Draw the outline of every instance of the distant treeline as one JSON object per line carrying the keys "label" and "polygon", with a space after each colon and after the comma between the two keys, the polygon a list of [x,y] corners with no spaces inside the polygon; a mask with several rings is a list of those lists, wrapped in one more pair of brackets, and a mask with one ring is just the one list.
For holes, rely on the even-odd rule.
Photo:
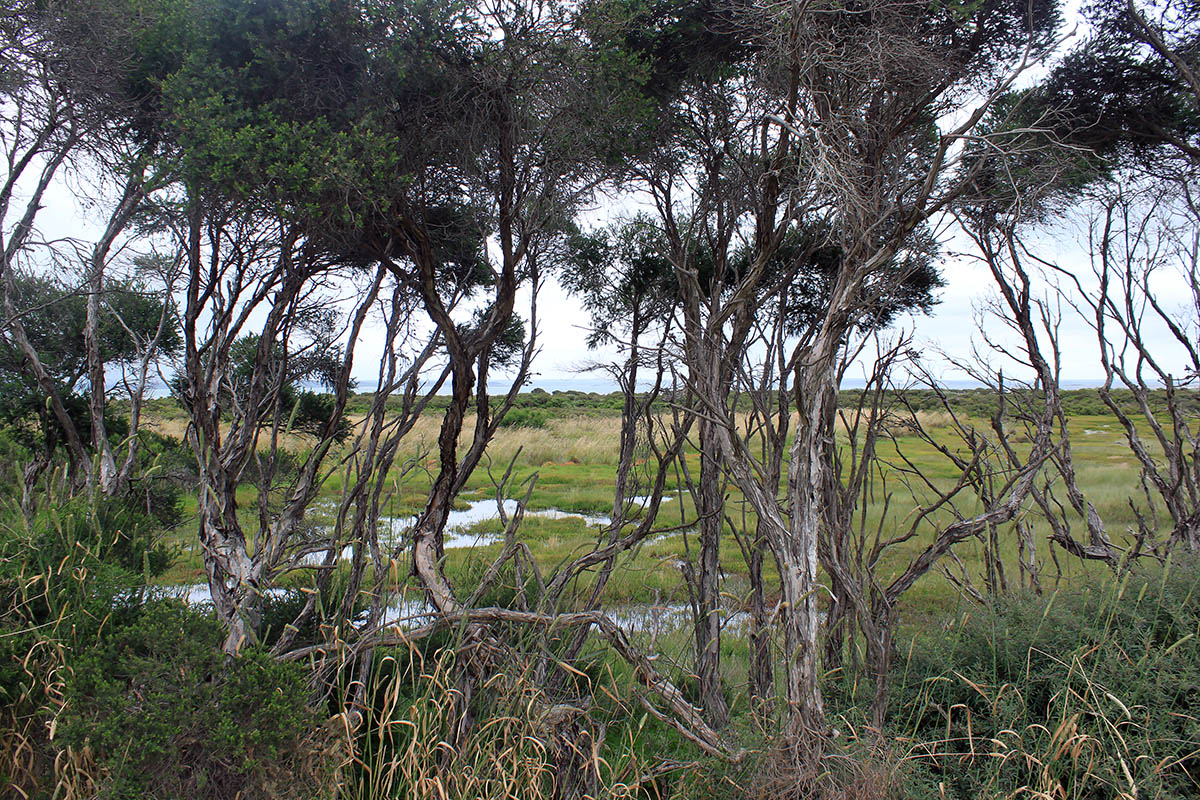
{"label": "distant treeline", "polygon": [[[568,390],[548,391],[537,388],[520,394],[514,400],[514,409],[522,411],[517,418],[523,421],[531,410],[544,411],[543,417],[579,415],[600,416],[620,413],[624,400],[620,392],[603,393]],[[987,388],[943,390],[944,397],[955,413],[977,418],[994,416],[998,406],[998,396],[995,390]],[[1067,416],[1107,416],[1111,412],[1101,397],[1099,388],[1062,390],[1062,402]],[[914,411],[939,411],[943,409],[943,399],[932,389],[909,389],[904,394],[905,401]],[[183,411],[173,398],[158,398],[147,402],[151,415],[163,418],[184,417]],[[1200,417],[1200,393],[1193,389],[1176,389],[1176,393],[1189,413]],[[1132,414],[1139,413],[1138,402],[1130,390],[1113,389],[1111,395],[1121,408]],[[353,395],[348,402],[347,412],[351,415],[366,414],[372,401],[372,393]],[[844,389],[838,397],[842,407],[852,407],[859,402],[862,389]],[[1165,406],[1166,389],[1152,390],[1149,396],[1150,407],[1157,412]],[[436,396],[427,408],[434,413],[444,411],[448,407],[449,397]],[[661,403],[665,409],[670,402],[670,393],[664,393]],[[503,397],[493,397],[493,411],[497,408]],[[899,402],[895,396],[885,397],[885,403]],[[389,398],[389,405],[399,405],[400,398]]]}
{"label": "distant treeline", "polygon": [[[943,393],[953,412],[974,417],[990,417],[996,414],[999,402],[998,392],[989,388],[945,390]],[[1107,416],[1112,412],[1101,396],[1101,390],[1097,388],[1062,390],[1061,395],[1064,411],[1069,416]],[[931,411],[943,409],[943,401],[935,391],[928,389],[912,389],[905,392],[906,401],[914,410]],[[1139,413],[1138,401],[1131,390],[1123,389],[1112,389],[1111,397],[1123,411],[1132,414]],[[1188,412],[1200,416],[1200,393],[1193,389],[1176,389],[1176,394]],[[1151,408],[1158,414],[1166,406],[1166,389],[1150,391],[1148,399]],[[846,406],[857,402],[861,390],[843,390],[840,395],[840,402]]]}

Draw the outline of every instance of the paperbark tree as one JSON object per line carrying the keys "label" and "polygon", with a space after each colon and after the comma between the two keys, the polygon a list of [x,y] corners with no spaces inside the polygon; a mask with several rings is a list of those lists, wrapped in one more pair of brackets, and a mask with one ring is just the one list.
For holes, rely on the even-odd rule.
{"label": "paperbark tree", "polygon": [[[1105,378],[1099,395],[1120,423],[1141,473],[1142,499],[1129,501],[1138,523],[1130,558],[1146,546],[1161,557],[1175,548],[1200,549],[1200,455],[1194,421],[1195,383],[1200,370],[1195,333],[1200,322],[1200,258],[1195,233],[1200,223],[1200,212],[1189,171],[1178,183],[1151,182],[1140,192],[1136,187],[1114,188],[1100,199],[1088,233],[1094,285],[1087,286],[1076,276],[1065,273],[1064,295],[1095,331]],[[1163,286],[1174,286],[1181,303],[1172,303],[1162,296]],[[1158,512],[1165,512],[1166,519],[1159,523]]]}
{"label": "paperbark tree", "polygon": [[[968,188],[975,166],[963,162],[964,143],[1038,48],[1048,46],[1055,15],[1052,5],[983,4],[962,18],[945,10],[884,1],[846,12],[813,7],[747,10],[725,39],[752,70],[705,83],[703,75],[677,96],[677,127],[665,126],[674,155],[690,140],[696,154],[682,164],[669,159],[644,167],[642,179],[659,210],[681,286],[684,345],[690,380],[715,437],[715,450],[765,527],[781,571],[788,739],[802,750],[824,727],[819,681],[818,547],[833,486],[832,447],[839,358],[849,332],[870,319],[879,299],[895,291],[904,275],[895,265],[914,249],[914,231]],[[786,236],[801,221],[823,221],[829,243],[841,257],[812,323],[789,343],[788,371],[798,419],[786,461],[787,498],[782,501],[739,435],[728,403],[730,367],[740,357],[756,308],[780,286],[802,279],[802,265],[812,250],[780,269],[768,270]],[[961,100],[962,87],[983,80],[989,85],[959,124],[939,130],[934,120]],[[730,244],[743,239],[753,255],[742,270],[729,269]],[[698,266],[697,252],[712,260],[711,285]]]}
{"label": "paperbark tree", "polygon": [[[972,171],[958,162],[963,143],[1039,47],[1046,46],[1056,16],[1052,4],[1025,6],[986,3],[967,14],[970,24],[942,10],[881,1],[851,15],[810,9],[790,19],[790,36],[777,47],[793,67],[801,100],[787,126],[806,142],[811,168],[834,204],[834,238],[844,258],[822,316],[796,357],[797,432],[789,454],[787,556],[781,567],[792,587],[785,589],[795,656],[789,672],[793,708],[788,729],[796,742],[824,729],[817,666],[817,564],[823,512],[832,488],[831,450],[836,403],[838,357],[848,333],[859,323],[883,268],[906,247],[919,224],[945,207],[968,186]],[[939,130],[933,122],[965,83],[983,79],[992,82],[960,124]]]}

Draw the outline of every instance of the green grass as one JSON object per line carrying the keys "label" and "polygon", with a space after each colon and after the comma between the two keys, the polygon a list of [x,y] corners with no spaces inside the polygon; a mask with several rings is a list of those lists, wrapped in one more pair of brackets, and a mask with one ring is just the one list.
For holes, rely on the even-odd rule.
{"label": "green grass", "polygon": [[[514,463],[509,496],[523,495],[526,480],[537,480],[528,508],[532,511],[555,509],[598,515],[611,514],[619,418],[611,413],[568,414],[569,409],[551,406],[544,428],[503,428],[457,502],[461,509],[467,502],[491,498],[508,463]],[[1072,417],[1069,425],[1081,487],[1107,524],[1115,540],[1134,519],[1127,500],[1137,492],[1135,468],[1120,427],[1112,417],[1095,415]],[[622,557],[606,592],[609,602],[643,602],[686,597],[678,563],[695,544],[694,534],[683,532],[649,542]],[[436,437],[437,419],[422,420],[402,445],[396,464],[416,461],[423,467],[403,474],[398,466],[389,480],[385,506],[388,516],[407,517],[420,512],[437,465],[429,451]],[[588,550],[596,542],[597,529],[573,518],[553,520],[529,515],[518,535],[530,548],[542,571],[551,571]],[[955,608],[959,593],[936,569],[921,579],[905,597],[901,609],[903,619],[917,620]],[[1046,586],[1082,586],[1103,577],[1108,569],[1100,563],[1082,563],[1060,552],[1061,575],[1050,559],[1046,525],[1033,521]],[[180,557],[162,581],[177,584],[202,580],[203,570],[196,547],[195,497],[185,500],[184,522],[169,535],[169,543],[180,548]],[[909,459],[940,484],[947,485],[957,474],[943,457],[912,435],[899,435],[895,441]],[[893,579],[934,536],[934,519],[914,539],[885,553],[876,570],[884,581]],[[660,508],[658,526],[664,528],[692,522],[696,516],[690,499],[673,478],[667,489],[672,498]],[[730,601],[736,601],[747,570],[733,533],[725,530],[721,565],[731,586]],[[309,513],[311,523],[328,526],[343,486],[343,472],[334,470]],[[887,484],[892,494],[883,532],[892,534],[906,524],[914,502],[894,478]],[[474,560],[491,560],[498,549],[494,546],[448,550],[447,571],[461,571]],[[983,544],[969,539],[954,551],[978,583],[985,569]],[[752,531],[754,517],[734,485],[727,488],[727,515]],[[247,484],[237,492],[242,518],[250,531],[256,523],[257,489]],[[1001,536],[1001,555],[1011,580],[1017,573],[1017,542],[1009,529]],[[882,492],[867,507],[867,520],[873,528],[885,510]],[[501,531],[497,519],[481,523],[474,532],[496,535]],[[895,461],[893,445],[885,441],[880,450],[884,461]],[[698,454],[689,453],[689,468],[698,471]],[[963,509],[972,511],[969,499]]]}
{"label": "green grass", "polygon": [[[970,604],[936,569],[920,580],[902,600],[887,734],[895,749],[881,752],[863,726],[871,683],[852,667],[825,677],[831,723],[841,732],[829,749],[858,783],[890,787],[888,797],[1110,797],[1140,786],[1142,796],[1183,797],[1194,788],[1178,765],[1191,769],[1199,749],[1194,714],[1197,629],[1194,592],[1181,569],[1176,584],[1153,580],[1113,587],[1108,568],[1059,553],[1063,572],[1056,581],[1044,525],[1034,529],[1043,565],[1044,599],[1019,596],[987,609]],[[641,687],[634,670],[594,637],[571,669],[579,672],[579,695],[594,698],[588,718],[606,738],[596,753],[605,784],[619,787],[662,758],[695,765],[664,776],[641,796],[706,798],[747,797],[771,769],[770,753],[757,750],[772,732],[760,729],[748,701],[749,641],[732,627],[722,638],[722,681],[733,715],[730,738],[753,751],[744,763],[732,766],[708,759],[632,700]],[[611,513],[618,424],[615,415],[549,416],[544,428],[502,430],[490,458],[469,481],[456,506],[494,498],[494,484],[512,459],[511,496],[522,496],[527,481],[537,476],[529,511],[555,509],[601,515]],[[453,720],[445,711],[453,665],[431,644],[425,671],[403,683],[380,683],[367,731],[348,741],[343,790],[364,797],[426,790],[439,779],[437,747]],[[514,629],[511,654],[529,661],[498,664],[481,713],[483,736],[465,745],[460,758],[472,768],[451,774],[461,796],[484,796],[501,779],[535,797],[546,790],[544,752],[534,741],[544,733],[526,710],[548,702],[524,675],[556,646],[556,638]],[[1137,472],[1115,419],[1093,414],[1070,419],[1080,486],[1102,514],[1115,541],[1132,520],[1127,499],[1137,493]],[[605,606],[614,613],[641,603],[687,605],[689,597],[678,562],[698,547],[693,532],[682,531],[648,541],[621,557],[605,590]],[[517,533],[547,575],[592,547],[603,531],[577,517],[549,518],[530,513]],[[684,694],[694,693],[692,623],[685,613],[659,628],[634,631],[630,638]],[[422,469],[389,475],[383,513],[400,518],[420,512],[435,464],[424,456],[437,423],[427,419],[404,445],[397,462],[425,458]],[[182,552],[159,582],[190,583],[204,580],[196,543],[196,499],[185,497],[185,520],[168,538]],[[448,549],[444,568],[460,597],[470,596],[501,545]],[[731,531],[722,540],[723,593],[730,608],[745,604],[750,593],[746,566]],[[884,582],[895,576],[935,533],[931,523],[913,540],[886,553],[875,570]],[[944,483],[955,477],[933,449],[908,434],[897,441],[912,460]],[[673,482],[657,523],[664,528],[696,519],[691,501]],[[342,474],[334,473],[311,508],[309,523],[329,526],[342,488]],[[955,552],[981,587],[984,558],[982,543],[968,539]],[[896,483],[884,533],[903,525],[912,506]],[[729,518],[751,530],[755,521],[735,486],[727,488]],[[236,496],[247,531],[257,523],[257,490],[247,483]],[[480,602],[509,605],[517,589],[510,569]],[[421,595],[403,556],[392,566],[394,586],[416,598]],[[1004,530],[1000,552],[1012,579],[1016,573],[1016,537]],[[416,651],[380,652],[380,676],[408,658]],[[568,589],[567,602],[587,596],[595,576],[589,572]],[[483,520],[469,531],[492,540],[502,531],[498,520]],[[1058,746],[1069,732],[1087,758],[1064,756]],[[881,495],[866,508],[872,526],[884,512]],[[313,577],[304,572],[287,580],[303,585]],[[515,749],[496,746],[510,740],[522,743]],[[767,585],[776,577],[768,562]]]}

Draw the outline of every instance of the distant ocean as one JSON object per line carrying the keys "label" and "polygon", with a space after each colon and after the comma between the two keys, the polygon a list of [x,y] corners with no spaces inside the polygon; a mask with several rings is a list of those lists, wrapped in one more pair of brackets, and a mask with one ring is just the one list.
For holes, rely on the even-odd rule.
{"label": "distant ocean", "polygon": [[[557,391],[570,391],[605,394],[619,391],[616,382],[606,378],[565,378],[553,379],[536,377],[525,387],[524,391],[531,391],[535,388],[540,388],[550,393]],[[1065,390],[1093,388],[1103,385],[1103,379],[1062,380],[1059,387]],[[940,382],[944,387],[950,389],[971,389],[984,388],[983,384],[973,380],[955,379],[947,379]],[[505,392],[511,387],[511,381],[493,380],[491,384],[491,392],[497,394]],[[843,380],[842,387],[848,389],[862,388],[866,381],[860,377]]]}

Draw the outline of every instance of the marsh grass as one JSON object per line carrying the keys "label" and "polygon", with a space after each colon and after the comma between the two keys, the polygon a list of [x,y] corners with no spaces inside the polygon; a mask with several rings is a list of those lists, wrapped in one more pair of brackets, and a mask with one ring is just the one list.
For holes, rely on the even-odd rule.
{"label": "marsh grass", "polygon": [[[695,753],[634,706],[632,676],[602,647],[588,647],[580,664],[597,704],[555,729],[546,716],[564,698],[547,696],[533,676],[534,653],[496,665],[465,695],[457,643],[380,652],[365,726],[353,730],[338,716],[330,734],[340,745],[336,788],[346,797],[551,797],[557,769],[577,769],[588,797],[793,797],[802,784],[828,798],[1020,797],[1068,800],[1159,797],[1168,800],[1200,795],[1196,706],[1200,708],[1195,591],[1184,587],[1195,565],[1175,565],[1157,582],[1142,579],[1107,589],[1108,568],[1060,556],[1061,574],[1050,563],[1044,530],[1033,516],[1047,598],[1001,599],[995,611],[968,605],[943,574],[933,571],[916,583],[898,608],[902,634],[887,737],[897,737],[890,748],[862,721],[869,681],[850,670],[827,676],[839,733],[822,773],[797,776],[770,751],[770,731],[752,725],[745,691],[749,648],[737,633],[722,638],[723,670],[739,737],[763,745],[746,765],[700,764]],[[611,511],[619,422],[615,415],[550,416],[540,428],[502,428],[459,501],[493,498],[496,480],[511,461],[514,485],[538,476],[530,507],[606,514]],[[1122,433],[1110,417],[1071,418],[1070,427],[1081,487],[1103,516],[1115,540],[1133,520],[1128,499],[1139,496],[1136,471]],[[688,602],[678,562],[696,547],[694,535],[683,531],[649,541],[622,556],[605,593],[606,605]],[[546,573],[592,546],[601,531],[578,520],[530,517],[518,533]],[[423,466],[394,481],[387,512],[397,516],[418,512],[436,465],[431,455],[440,421],[431,416],[418,422],[398,458]],[[686,623],[673,629],[633,635],[685,691],[689,685],[690,631]],[[898,418],[888,429],[909,457],[939,484],[955,477],[952,466],[912,433],[914,420]],[[496,544],[447,551],[446,572],[464,594],[500,548]],[[729,531],[722,541],[725,599],[730,612],[744,606],[748,595],[745,568]],[[929,539],[924,535],[886,553],[875,567],[880,580],[889,581]],[[663,527],[695,519],[690,500],[672,483],[673,500],[659,510]],[[885,536],[911,515],[914,503],[894,481]],[[977,581],[985,564],[984,543],[968,539],[954,551]],[[940,435],[952,435],[944,412],[918,411],[915,422]],[[731,518],[749,530],[755,521],[732,486],[727,492]],[[1004,531],[999,556],[1015,572],[1017,543]],[[882,492],[865,509],[870,526],[880,522],[885,506]],[[586,597],[591,577],[585,575],[566,598]],[[320,499],[335,500],[341,482],[335,473]],[[496,535],[499,523],[485,520],[474,532]],[[473,713],[477,724],[460,731],[463,708]],[[78,775],[88,775],[87,753],[80,753]],[[245,486],[238,500],[253,501],[255,488]],[[27,754],[18,736],[9,750]],[[396,585],[408,585],[399,564]]]}
{"label": "marsh grass", "polygon": [[[537,477],[530,510],[556,509],[594,514],[611,514],[620,420],[617,415],[562,415],[550,417],[543,428],[504,428],[499,431],[482,464],[468,482],[457,504],[494,497],[495,486],[511,461],[514,465],[511,487]],[[1136,522],[1128,501],[1141,495],[1122,431],[1110,416],[1072,418],[1070,427],[1081,487],[1109,526],[1110,534],[1119,542],[1126,527]],[[680,584],[678,563],[695,544],[686,533],[676,533],[623,557],[621,569],[609,588],[609,598],[616,602],[651,602],[657,592]],[[392,517],[412,516],[420,511],[437,466],[434,451],[440,419],[433,415],[421,419],[402,443],[397,463],[416,462],[420,468],[392,476],[386,507]],[[570,521],[536,520],[529,517],[519,535],[528,542],[541,568],[549,570],[592,545],[597,531]],[[1026,516],[1038,541],[1042,575],[1048,589],[1104,580],[1108,569],[1098,562],[1082,563],[1067,555],[1051,561],[1045,527],[1033,516]],[[953,465],[913,434],[908,423],[901,418],[894,427],[895,443],[881,442],[881,456],[894,463],[897,446],[938,485],[946,486],[957,476]],[[958,590],[936,569],[921,578],[901,603],[909,618],[947,613],[958,603]],[[915,503],[893,473],[887,485],[873,496],[866,509],[866,520],[873,528],[887,512],[882,531],[893,535],[910,515]],[[202,566],[197,552],[183,548],[195,540],[195,498],[185,500],[185,522],[169,538],[182,549],[165,582],[188,583],[202,579]],[[659,517],[663,529],[696,519],[691,499],[672,475]],[[930,524],[927,534],[884,553],[876,571],[886,581],[897,575],[934,533]],[[968,574],[979,580],[986,570],[983,543],[968,539],[955,549]],[[314,524],[330,524],[331,518],[320,508],[336,503],[341,489],[342,473],[333,471],[310,515]],[[730,576],[744,576],[747,570],[732,532],[725,529],[722,568]],[[755,520],[735,486],[726,490],[731,517],[749,531]],[[917,411],[916,416],[927,429],[951,437],[945,411]],[[1000,538],[1001,560],[1015,574],[1018,551],[1016,538],[1005,529]],[[237,494],[247,524],[253,526],[257,488],[245,484]],[[458,550],[447,554],[450,565],[488,556],[490,549],[472,555]],[[698,469],[698,454],[688,452],[689,467]],[[498,532],[497,523],[486,523],[479,531]],[[968,513],[974,509],[969,499],[958,505]],[[1068,518],[1076,527],[1081,522],[1069,511]],[[768,564],[768,581],[774,578],[773,566]],[[474,419],[468,419],[464,429],[470,430]],[[931,524],[946,520],[935,515]],[[987,428],[986,419],[974,423]]]}

